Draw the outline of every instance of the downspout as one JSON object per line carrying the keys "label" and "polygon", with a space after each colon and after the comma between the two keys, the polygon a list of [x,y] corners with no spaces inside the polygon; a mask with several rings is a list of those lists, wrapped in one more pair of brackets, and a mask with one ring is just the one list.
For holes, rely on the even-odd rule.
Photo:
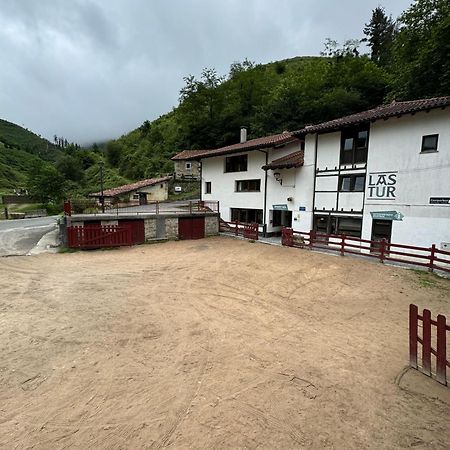
{"label": "downspout", "polygon": [[314,176],[313,193],[312,214],[312,218],[311,231],[314,227],[314,216],[315,206],[316,186],[317,163],[318,137],[318,133],[316,133],[315,138],[315,148],[314,153],[315,151],[314,160]]}
{"label": "downspout", "polygon": [[[263,215],[264,219],[263,228],[263,236],[266,237],[267,233],[266,213],[267,211],[267,181],[268,179],[267,170],[265,170],[264,192],[264,198]],[[261,152],[265,154],[265,164],[267,167],[268,163],[268,153],[267,151],[259,150]]]}
{"label": "downspout", "polygon": [[199,165],[199,169],[200,187],[200,200],[204,200],[202,198],[202,187],[203,183],[202,176],[202,164],[201,160],[198,161]]}

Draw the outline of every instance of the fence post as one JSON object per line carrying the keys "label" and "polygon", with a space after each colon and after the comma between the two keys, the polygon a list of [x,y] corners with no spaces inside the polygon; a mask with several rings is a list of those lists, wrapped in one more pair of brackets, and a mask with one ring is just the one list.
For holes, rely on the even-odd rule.
{"label": "fence post", "polygon": [[345,234],[342,234],[341,237],[341,256],[344,256],[345,254]]}
{"label": "fence post", "polygon": [[436,380],[442,384],[447,385],[446,376],[446,368],[447,364],[446,355],[446,317],[442,315],[437,315],[437,337],[436,360]]}
{"label": "fence post", "polygon": [[427,309],[423,309],[423,326],[422,333],[423,331],[422,342],[422,372],[428,376],[431,376],[431,312]]}
{"label": "fence post", "polygon": [[380,254],[379,258],[381,263],[384,263],[385,258],[386,244],[386,240],[383,238],[380,242]]}
{"label": "fence post", "polygon": [[429,272],[433,272],[434,268],[435,253],[436,245],[434,244],[432,244],[430,252],[430,257],[429,268]]}
{"label": "fence post", "polygon": [[416,369],[418,368],[417,361],[417,342],[418,333],[417,335],[418,323],[418,308],[415,304],[410,304],[409,315],[409,344],[410,362],[410,366]]}
{"label": "fence post", "polygon": [[235,235],[238,236],[238,227],[239,221],[236,220],[235,223]]}
{"label": "fence post", "polygon": [[310,230],[310,234],[309,232],[310,237],[309,242],[310,240],[309,245],[309,247],[312,248],[313,246],[313,245],[315,238],[315,234],[316,234],[314,230]]}

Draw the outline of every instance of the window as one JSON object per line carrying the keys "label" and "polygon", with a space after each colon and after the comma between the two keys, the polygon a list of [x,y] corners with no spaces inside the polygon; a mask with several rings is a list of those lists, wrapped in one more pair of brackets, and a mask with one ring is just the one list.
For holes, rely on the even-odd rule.
{"label": "window", "polygon": [[369,132],[368,129],[349,129],[342,131],[341,140],[341,165],[349,164],[348,165],[367,162],[367,156]]}
{"label": "window", "polygon": [[231,221],[237,221],[247,223],[254,223],[263,224],[263,210],[259,209],[251,209],[231,208]]}
{"label": "window", "polygon": [[210,194],[211,192],[211,187],[212,183],[210,182],[205,182],[205,192],[206,194]]}
{"label": "window", "polygon": [[160,184],[160,188],[163,188],[165,186],[162,184]]}
{"label": "window", "polygon": [[236,186],[235,191],[238,192],[259,192],[260,190],[261,179],[256,179],[254,180],[237,180],[236,182]]}
{"label": "window", "polygon": [[138,200],[140,198],[139,194],[133,194],[133,199]]}
{"label": "window", "polygon": [[339,192],[363,192],[365,187],[365,175],[344,175],[339,178]]}
{"label": "window", "polygon": [[362,218],[344,217],[337,217],[337,234],[344,234],[350,236],[361,237],[362,222]]}
{"label": "window", "polygon": [[247,155],[240,155],[238,156],[226,157],[225,164],[225,172],[238,172],[247,171],[247,166],[248,160]]}
{"label": "window", "polygon": [[427,135],[422,137],[422,143],[421,152],[433,152],[438,151],[438,134],[433,134],[435,135]]}
{"label": "window", "polygon": [[187,170],[191,170],[192,166],[192,163],[190,162],[186,162],[185,165],[185,169]]}

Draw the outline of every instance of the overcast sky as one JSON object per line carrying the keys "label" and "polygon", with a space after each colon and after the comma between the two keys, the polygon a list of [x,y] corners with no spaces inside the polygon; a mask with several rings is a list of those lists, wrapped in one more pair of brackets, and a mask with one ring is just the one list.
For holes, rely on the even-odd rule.
{"label": "overcast sky", "polygon": [[215,67],[220,74],[227,74],[231,63],[246,58],[261,63],[303,55],[319,55],[327,36],[340,41],[362,37],[363,24],[369,21],[372,9],[381,4],[396,18],[413,0],[274,0],[0,0],[0,117],[14,122],[50,139],[56,134],[81,144],[117,137],[137,127],[146,119],[152,120],[169,111],[177,104],[179,91],[183,84],[183,76],[190,74],[199,75],[203,67]]}

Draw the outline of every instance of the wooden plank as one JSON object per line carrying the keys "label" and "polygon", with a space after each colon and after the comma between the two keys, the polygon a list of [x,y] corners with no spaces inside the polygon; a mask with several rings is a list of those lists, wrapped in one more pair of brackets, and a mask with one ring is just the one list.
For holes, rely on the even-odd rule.
{"label": "wooden plank", "polygon": [[427,309],[423,309],[423,329],[422,342],[423,340],[422,349],[422,372],[427,375],[431,377],[431,312]]}
{"label": "wooden plank", "polygon": [[409,315],[409,344],[410,362],[410,366],[416,369],[418,368],[417,359],[417,349],[418,335],[417,331],[418,325],[418,308],[415,304],[410,304]]}
{"label": "wooden plank", "polygon": [[436,380],[442,384],[447,386],[446,373],[446,368],[447,364],[446,355],[446,327],[446,317],[442,315],[438,315],[437,320],[437,351],[436,358],[437,356],[436,365]]}

